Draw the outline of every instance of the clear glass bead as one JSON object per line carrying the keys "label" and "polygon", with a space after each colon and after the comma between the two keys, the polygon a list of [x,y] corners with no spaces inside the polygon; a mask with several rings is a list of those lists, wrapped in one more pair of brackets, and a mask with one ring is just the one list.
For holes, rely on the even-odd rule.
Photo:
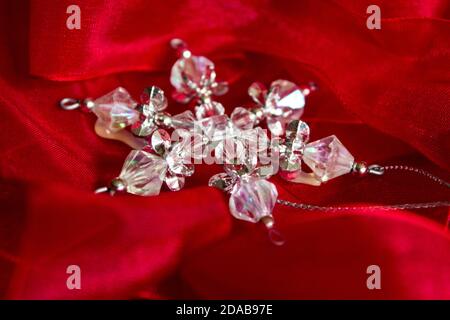
{"label": "clear glass bead", "polygon": [[178,191],[184,187],[185,181],[185,177],[181,176],[173,175],[169,173],[168,173],[165,178],[165,182],[168,188],[172,191]]}
{"label": "clear glass bead", "polygon": [[286,125],[292,121],[297,119],[304,113],[305,97],[302,90],[298,86],[291,82],[286,80],[277,80],[272,83],[266,98],[264,110],[266,114],[268,126],[273,135],[283,135]]}
{"label": "clear glass bead", "polygon": [[155,120],[156,114],[166,109],[167,105],[167,100],[164,94],[163,90],[155,86],[153,86],[145,89],[141,96],[141,104],[137,107],[137,111],[139,111],[139,119],[133,124],[131,129],[133,133],[139,136],[148,136],[155,130],[157,126]]}
{"label": "clear glass bead", "polygon": [[164,156],[171,146],[171,138],[168,132],[162,129],[156,129],[152,134],[150,138],[150,144],[152,151],[156,153],[161,156]]}
{"label": "clear glass bead", "polygon": [[154,117],[155,113],[151,113],[148,111],[149,107],[144,105],[139,105],[136,110],[139,111],[139,117],[137,121],[133,123],[132,127],[131,125],[131,130],[135,135],[143,137],[149,136],[157,127]]}
{"label": "clear glass bead", "polygon": [[275,185],[264,179],[255,177],[245,177],[237,181],[232,190],[229,202],[229,206],[231,214],[238,219],[239,219],[255,223],[265,216],[270,216],[275,205],[278,195]]}
{"label": "clear glass bead", "polygon": [[195,131],[198,133],[203,134],[208,141],[215,142],[223,140],[230,130],[230,123],[229,119],[227,115],[218,115],[196,121],[195,126]]}
{"label": "clear glass bead", "polygon": [[319,179],[323,182],[350,172],[354,162],[354,158],[350,153],[338,139],[336,136],[333,135],[328,137],[315,141],[306,145],[303,155],[303,160]]}
{"label": "clear glass bead", "polygon": [[191,176],[194,172],[194,166],[191,161],[190,157],[192,152],[188,143],[174,143],[165,158],[167,162],[170,172],[175,175],[187,176]]}
{"label": "clear glass bead", "polygon": [[145,106],[143,112],[147,116],[152,115],[153,113],[162,111],[167,108],[167,100],[164,94],[163,90],[155,86],[151,86],[144,89],[143,93],[141,95],[141,103]]}
{"label": "clear glass bead", "polygon": [[231,191],[232,187],[233,187],[235,182],[235,178],[232,176],[226,173],[218,173],[213,176],[209,179],[208,186],[213,187],[215,187],[227,192]]}
{"label": "clear glass bead", "polygon": [[235,126],[242,130],[247,130],[253,128],[255,124],[256,120],[256,116],[249,110],[245,108],[240,107],[236,107],[233,111],[230,116],[231,121],[232,121]]}
{"label": "clear glass bead", "polygon": [[285,80],[277,80],[272,83],[266,99],[266,107],[268,111],[275,115],[281,115],[285,108],[295,110],[302,110],[305,105],[305,99],[304,95],[302,91],[295,83]]}
{"label": "clear glass bead", "polygon": [[299,170],[301,167],[301,161],[299,157],[295,154],[291,152],[286,152],[288,153],[281,154],[280,157],[280,168],[284,171],[292,172],[295,171]]}
{"label": "clear glass bead", "polygon": [[100,119],[108,126],[111,131],[117,131],[122,129],[127,126],[132,124],[139,119],[139,113],[134,109],[137,105],[128,92],[123,87],[118,87],[118,88],[99,98],[94,101],[94,106],[92,110],[96,115]]}
{"label": "clear glass bead", "polygon": [[171,72],[170,81],[177,91],[183,93],[188,94],[193,91],[192,87],[187,82],[190,81],[199,87],[203,75],[207,74],[209,70],[214,69],[214,64],[210,60],[205,57],[201,56],[191,56],[187,58],[184,57],[177,60],[173,66]]}
{"label": "clear glass bead", "polygon": [[192,129],[196,120],[191,110],[187,110],[179,114],[172,116],[172,124],[175,129]]}
{"label": "clear glass bead", "polygon": [[127,192],[138,195],[147,196],[158,195],[165,177],[167,170],[167,163],[163,158],[141,150],[132,150],[125,161],[121,172],[119,178],[123,180],[126,184]]}
{"label": "clear glass bead", "polygon": [[294,120],[287,125],[286,132],[286,141],[290,146],[292,151],[296,153],[301,153],[306,143],[308,142],[310,134],[310,129],[308,125],[304,122],[300,120]]}

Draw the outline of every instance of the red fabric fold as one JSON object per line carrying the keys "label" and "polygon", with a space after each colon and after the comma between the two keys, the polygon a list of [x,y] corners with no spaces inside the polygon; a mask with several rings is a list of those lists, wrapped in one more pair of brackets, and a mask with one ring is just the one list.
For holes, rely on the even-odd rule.
{"label": "red fabric fold", "polygon": [[[366,29],[366,9],[371,1],[154,1],[134,0],[112,1],[78,1],[81,11],[81,30],[66,29],[67,9],[71,1],[30,0],[0,3],[0,39],[0,171],[2,208],[0,212],[0,297],[17,299],[80,298],[259,298],[450,299],[448,208],[422,209],[398,214],[367,208],[376,205],[449,200],[448,190],[426,179],[406,173],[394,173],[363,179],[348,175],[318,187],[291,184],[273,177],[282,199],[322,205],[359,205],[362,209],[333,214],[300,211],[277,205],[274,214],[278,228],[288,240],[284,247],[272,247],[262,226],[233,220],[228,212],[228,196],[206,186],[208,178],[221,169],[216,166],[199,166],[182,191],[173,194],[164,189],[160,196],[148,198],[124,195],[112,198],[92,195],[92,190],[116,176],[129,149],[118,143],[101,139],[93,132],[94,115],[60,110],[56,102],[63,97],[97,97],[121,85],[137,98],[144,87],[157,84],[170,96],[169,71],[176,57],[167,44],[173,36],[185,39],[195,54],[207,56],[216,63],[219,79],[230,81],[230,92],[220,99],[229,113],[234,107],[249,104],[246,90],[255,79],[267,83],[282,77],[300,83],[316,81],[320,90],[309,97],[304,118],[311,126],[313,140],[335,133],[356,159],[383,164],[404,164],[422,168],[449,180],[449,171],[450,26],[448,1],[377,1],[382,17],[382,30]],[[66,289],[66,267],[74,263],[82,268],[82,290]],[[377,263],[382,269],[382,290],[366,289],[366,267]],[[169,113],[179,113],[186,108],[170,100]]]}

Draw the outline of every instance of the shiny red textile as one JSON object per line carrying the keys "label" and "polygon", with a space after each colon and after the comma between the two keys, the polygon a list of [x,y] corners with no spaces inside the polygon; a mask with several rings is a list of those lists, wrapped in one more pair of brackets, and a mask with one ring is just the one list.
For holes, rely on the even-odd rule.
{"label": "shiny red textile", "polygon": [[[201,165],[182,191],[172,194],[165,189],[159,197],[113,196],[92,195],[92,190],[116,176],[129,149],[122,144],[97,137],[93,131],[94,115],[59,110],[56,102],[64,96],[97,97],[120,85],[125,87],[136,97],[146,85],[157,85],[170,92],[168,76],[175,57],[167,43],[173,36],[185,39],[195,53],[205,55],[216,62],[219,78],[231,82],[230,93],[219,99],[229,110],[250,101],[245,92],[254,79],[268,83],[282,77],[302,84],[313,79],[321,89],[309,98],[304,119],[311,124],[313,140],[335,133],[357,159],[384,164],[403,164],[421,167],[448,179],[450,167],[450,4],[447,0],[376,1],[382,12],[382,30],[366,29],[366,8],[374,1],[254,1],[232,0],[219,1],[77,0],[34,0],[26,1],[0,1],[0,199],[0,297],[11,299],[187,298],[386,299],[450,299],[450,237],[446,230],[449,208],[414,210],[399,213],[368,209],[368,205],[449,200],[449,191],[418,176],[398,172],[362,179],[348,175],[318,187],[290,184],[272,177],[282,199],[314,204],[361,205],[361,210],[338,213],[308,212],[277,206],[274,211],[275,220],[288,242],[282,248],[271,245],[262,226],[234,220],[228,212],[228,196],[206,186],[208,178],[221,168]],[[73,263],[82,269],[82,290],[66,289],[66,268]],[[373,264],[381,266],[381,290],[366,289],[366,267]],[[75,2],[81,7],[81,30],[66,29],[67,7]],[[169,112],[179,112],[186,108],[171,101]]]}

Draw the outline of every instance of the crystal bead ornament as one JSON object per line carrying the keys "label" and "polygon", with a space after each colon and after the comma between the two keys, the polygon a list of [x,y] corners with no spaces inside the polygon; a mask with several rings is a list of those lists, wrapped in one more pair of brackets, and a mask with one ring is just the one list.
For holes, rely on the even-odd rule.
{"label": "crystal bead ornament", "polygon": [[113,131],[120,130],[136,122],[139,115],[135,108],[137,104],[131,97],[129,93],[124,88],[120,87],[95,100],[94,105],[91,110],[96,114],[99,119],[108,124],[108,127]]}
{"label": "crystal bead ornament", "polygon": [[109,191],[112,194],[118,191],[125,191],[132,194],[144,196],[151,196],[158,195],[164,181],[171,191],[178,191],[184,186],[185,178],[191,176],[194,172],[194,167],[190,160],[191,144],[190,140],[186,140],[178,142],[172,143],[170,139],[170,135],[164,129],[157,129],[152,134],[150,138],[150,144],[142,150],[132,150],[126,159],[119,177],[115,179],[111,182],[110,187],[104,187],[97,189],[97,193]]}
{"label": "crystal bead ornament", "polygon": [[268,230],[271,241],[277,245],[282,245],[284,240],[280,233],[274,227],[274,220],[272,214],[274,208],[277,201],[278,193],[274,184],[265,179],[269,177],[263,177],[256,174],[256,168],[249,168],[242,174],[235,170],[229,170],[225,173],[220,173],[215,175],[210,178],[208,185],[218,188],[230,194],[229,207],[231,215],[237,219],[253,223],[262,222]]}
{"label": "crystal bead ornament", "polygon": [[179,58],[172,67],[170,81],[175,90],[171,96],[179,103],[187,103],[194,99],[197,99],[196,114],[197,119],[202,119],[211,116],[224,114],[224,108],[220,103],[212,101],[211,95],[219,96],[225,94],[228,90],[228,84],[225,82],[216,82],[216,75],[214,63],[207,58],[202,56],[195,56],[189,51],[186,43],[179,39],[172,39],[171,44],[172,48],[176,49],[179,56]]}
{"label": "crystal bead ornament", "polygon": [[[355,162],[353,157],[336,136],[333,135],[307,144],[310,132],[309,126],[305,122],[298,120],[293,120],[287,126],[285,139],[280,158],[280,168],[284,171],[283,177],[294,182],[303,182],[309,184],[316,185],[347,173],[351,172]],[[317,181],[312,181],[309,174],[300,174],[302,160],[311,169],[314,176]],[[285,173],[290,171],[290,174]]]}
{"label": "crystal bead ornament", "polygon": [[231,191],[231,194],[229,204],[231,214],[236,218],[239,219],[254,223],[259,222],[264,217],[272,215],[272,211],[275,205],[278,194],[275,186],[265,179],[256,177],[239,178]]}
{"label": "crystal bead ornament", "polygon": [[253,168],[249,167],[244,173],[229,168],[226,173],[220,173],[215,175],[210,178],[208,185],[215,187],[230,193],[230,198],[229,205],[231,214],[238,219],[254,223],[259,222],[263,217],[272,215],[272,211],[275,205],[278,194],[276,187],[265,179],[269,177],[258,176]]}
{"label": "crystal bead ornament", "polygon": [[[381,166],[357,161],[337,137],[333,135],[309,143],[310,129],[307,123],[298,119],[304,111],[306,97],[315,89],[315,85],[299,86],[287,80],[274,80],[268,89],[257,81],[250,86],[248,92],[257,106],[251,109],[236,107],[228,117],[221,103],[212,100],[211,96],[224,94],[228,88],[225,82],[217,82],[213,63],[205,57],[192,55],[183,41],[176,39],[171,44],[179,52],[179,58],[172,68],[170,81],[175,89],[174,96],[176,101],[186,103],[195,99],[196,107],[194,112],[187,110],[173,116],[165,112],[168,103],[163,91],[154,85],[145,89],[138,105],[127,91],[120,87],[97,99],[86,99],[82,100],[67,98],[61,100],[60,107],[66,110],[80,109],[94,113],[97,117],[95,131],[99,136],[124,142],[133,149],[128,155],[118,176],[110,182],[109,186],[97,189],[96,193],[105,192],[111,193],[124,192],[142,196],[154,196],[159,194],[164,183],[172,192],[183,188],[186,178],[194,174],[193,160],[222,164],[224,172],[212,176],[207,184],[218,188],[229,194],[229,211],[234,218],[253,223],[261,223],[267,228],[271,241],[278,245],[285,241],[274,227],[273,211],[276,204],[307,210],[333,211],[338,208],[297,203],[279,199],[276,186],[268,180],[272,175],[278,174],[287,181],[318,186],[327,181],[351,172],[359,176],[381,175],[390,170],[401,170],[417,173],[449,188],[449,183],[423,170],[406,166]],[[448,201],[428,204],[410,204],[386,206],[390,209],[427,208],[448,205]],[[273,137],[270,141],[266,130],[258,126],[264,120]],[[165,129],[173,131],[171,137]]]}
{"label": "crystal bead ornament", "polygon": [[308,125],[304,122],[300,120],[294,120],[289,123],[286,129],[285,139],[284,144],[284,148],[281,153],[280,160],[280,166],[282,170],[291,172],[299,170],[301,167],[301,159],[305,145],[309,138],[310,130]]}
{"label": "crystal bead ornament", "polygon": [[305,145],[303,153],[303,160],[311,169],[320,181],[325,182],[329,180],[348,173],[351,171],[354,163],[354,158],[336,136],[333,135]]}
{"label": "crystal bead ornament", "polygon": [[293,120],[299,119],[304,111],[305,103],[305,99],[311,92],[315,90],[315,85],[311,84],[308,86],[300,87],[289,81],[280,79],[272,82],[268,90],[262,83],[256,82],[249,86],[248,93],[259,108],[249,111],[255,115],[253,116],[240,110],[241,116],[245,118],[245,122],[255,125],[264,119],[266,120],[268,128],[274,136],[279,136],[284,134],[286,125]]}
{"label": "crystal bead ornament", "polygon": [[118,179],[122,181],[128,193],[144,196],[151,196],[158,195],[167,172],[167,164],[165,160],[158,156],[142,150],[132,150],[126,159]]}
{"label": "crystal bead ornament", "polygon": [[161,112],[166,109],[167,105],[167,100],[164,94],[163,90],[155,86],[153,86],[145,89],[141,97],[141,103],[137,109],[140,115],[139,120],[134,123],[132,127],[132,132],[139,136],[148,136],[157,128],[158,124],[158,120],[166,116]]}
{"label": "crystal bead ornament", "polygon": [[67,98],[61,100],[60,107],[66,110],[73,110],[79,108],[88,112],[93,112],[109,131],[116,132],[121,130],[137,121],[139,117],[139,112],[135,110],[137,103],[132,98],[126,89],[119,87],[105,95],[94,100],[89,98],[82,100]]}

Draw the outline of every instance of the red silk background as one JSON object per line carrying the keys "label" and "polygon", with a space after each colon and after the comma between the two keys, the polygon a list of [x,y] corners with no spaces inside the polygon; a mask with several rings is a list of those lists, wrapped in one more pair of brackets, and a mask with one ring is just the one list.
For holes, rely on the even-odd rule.
{"label": "red silk background", "polygon": [[[228,212],[228,196],[206,186],[208,178],[221,168],[201,165],[182,191],[173,194],[165,190],[157,197],[119,196],[113,197],[93,195],[91,191],[117,175],[129,150],[126,146],[95,136],[93,115],[59,110],[57,103],[62,97],[98,97],[121,85],[137,97],[144,86],[157,85],[170,94],[169,71],[176,57],[167,44],[175,36],[186,40],[195,54],[205,55],[216,63],[219,78],[230,82],[230,93],[218,99],[230,110],[251,100],[245,95],[250,82],[257,80],[267,83],[283,77],[301,84],[313,80],[321,89],[309,97],[303,119],[311,125],[313,140],[335,133],[356,159],[383,164],[403,164],[421,167],[448,179],[450,139],[450,3],[444,0],[420,1],[365,0],[295,1],[237,1],[58,0],[2,1],[0,5],[0,180],[0,296],[9,299],[189,298],[380,299],[450,299],[450,239],[447,229],[449,208],[413,210],[400,213],[369,209],[368,205],[449,200],[449,191],[423,178],[400,172],[361,179],[348,175],[331,181],[320,187],[293,185],[272,177],[282,199],[322,205],[360,205],[362,209],[340,213],[308,212],[277,206],[273,214],[287,241],[283,248],[271,245],[262,226],[234,220]],[[366,29],[366,7],[372,3],[381,6],[382,30]],[[381,268],[381,290],[366,289],[366,268],[373,263]],[[82,290],[68,290],[66,268],[72,264],[81,266]],[[66,29],[67,7],[73,3],[81,7],[81,30]],[[169,112],[178,113],[186,108],[170,100]]]}

